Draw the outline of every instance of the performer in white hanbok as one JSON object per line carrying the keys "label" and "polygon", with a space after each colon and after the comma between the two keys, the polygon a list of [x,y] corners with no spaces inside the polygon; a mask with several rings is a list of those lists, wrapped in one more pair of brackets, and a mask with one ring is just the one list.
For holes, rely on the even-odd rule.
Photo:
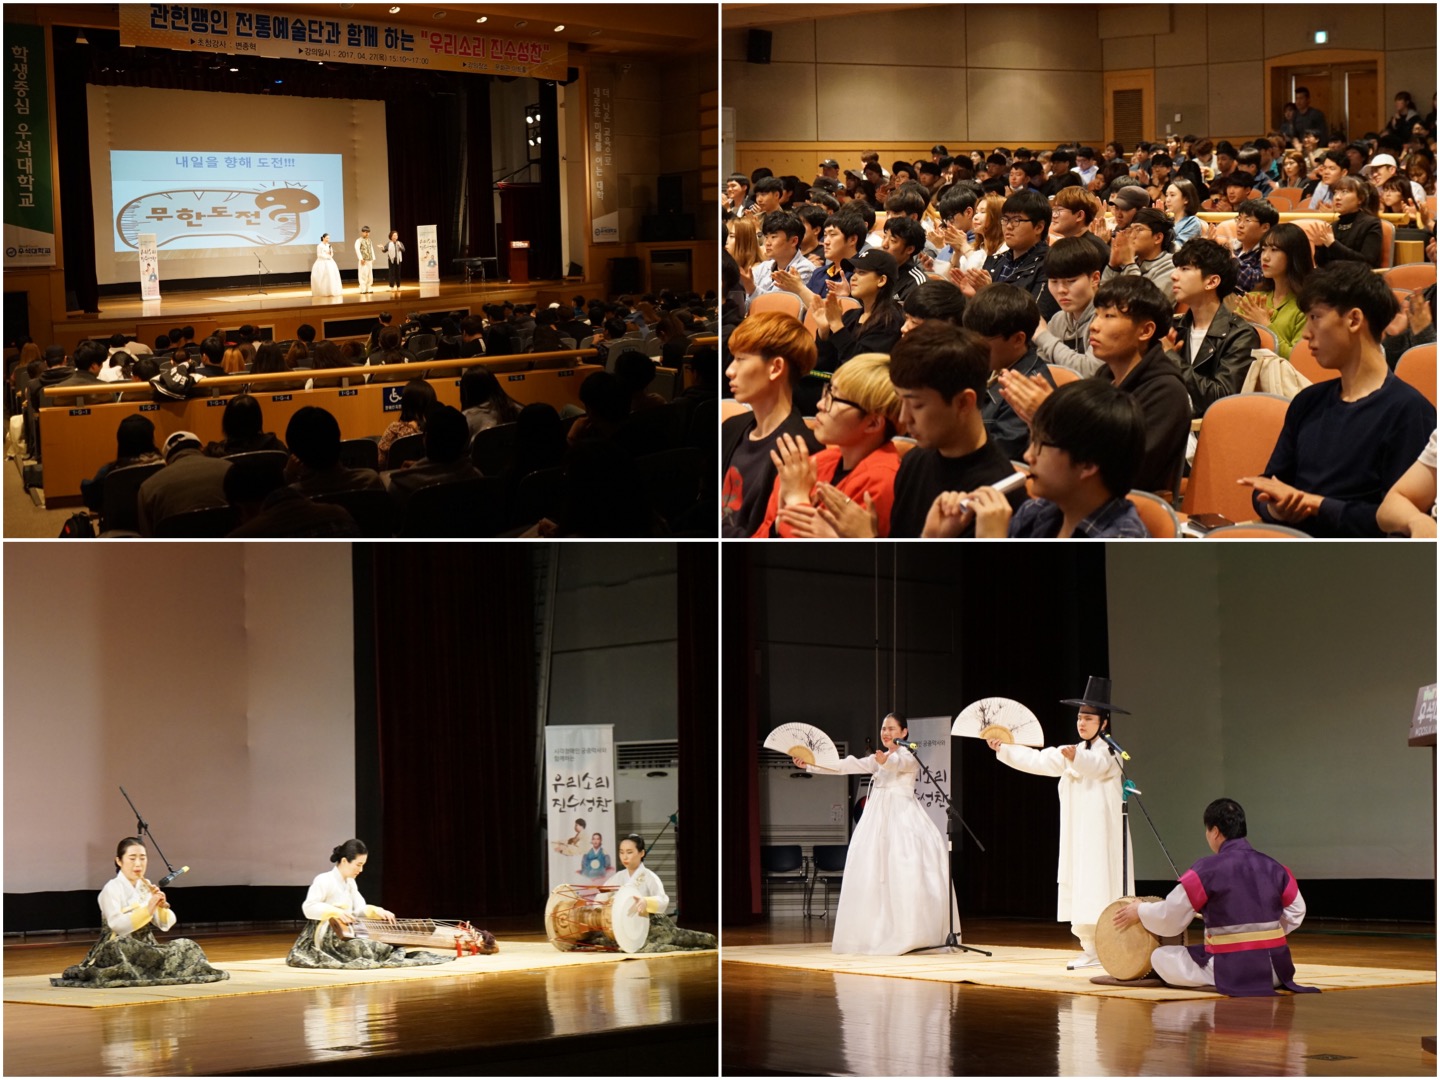
{"label": "performer in white hanbok", "polygon": [[316,250],[316,260],[312,268],[311,282],[312,296],[317,297],[340,296],[342,291],[341,280],[338,267],[334,260],[333,248],[328,241],[329,233],[323,233]]}
{"label": "performer in white hanbok", "polygon": [[356,878],[363,872],[369,851],[361,840],[351,839],[332,849],[330,860],[335,868],[313,879],[301,910],[308,921],[287,955],[286,964],[294,967],[367,969],[445,963],[455,957],[419,950],[411,950],[361,937],[346,938],[336,933],[335,924],[350,925],[358,918],[394,921],[395,915],[384,908],[367,904],[358,889]]}
{"label": "performer in white hanbok", "polygon": [[145,876],[148,865],[148,852],[139,837],[126,837],[117,846],[115,862],[120,871],[100,890],[98,901],[103,923],[100,938],[81,962],[66,969],[60,977],[51,979],[52,986],[95,988],[127,987],[212,982],[228,979],[229,975],[210,966],[198,943],[183,937],[162,943],[155,938],[156,931],[167,932],[175,926],[177,920],[165,893],[151,884]]}
{"label": "performer in white hanbok", "polygon": [[[835,953],[895,955],[944,943],[950,926],[950,908],[954,908],[954,928],[959,938],[960,924],[951,878],[947,840],[914,798],[920,768],[913,753],[899,745],[909,734],[903,716],[887,714],[880,732],[884,749],[860,760],[848,755],[838,765],[839,773],[870,773],[874,779],[863,814],[850,839],[831,946]],[[809,770],[811,766],[795,758],[796,767]]]}
{"label": "performer in white hanbok", "polygon": [[1128,881],[1121,882],[1122,776],[1119,759],[1099,735],[1109,733],[1110,712],[1129,714],[1110,704],[1110,679],[1090,676],[1083,699],[1065,699],[1061,703],[1078,706],[1077,729],[1081,743],[1040,749],[987,740],[1001,762],[1019,771],[1059,778],[1060,830],[1058,871],[1057,921],[1069,921],[1083,951],[1066,965],[1071,969],[1099,966],[1094,944],[1095,926],[1103,909],[1119,897],[1134,894],[1133,863],[1127,836]]}
{"label": "performer in white hanbok", "polygon": [[632,886],[638,895],[631,900],[633,913],[647,915],[650,923],[645,945],[638,952],[651,953],[712,949],[716,947],[715,935],[681,928],[666,913],[670,899],[659,876],[644,865],[645,841],[640,835],[631,833],[621,839],[618,850],[623,869],[610,877],[605,883],[607,887]]}
{"label": "performer in white hanbok", "polygon": [[359,292],[365,294],[373,291],[373,268],[375,256],[375,249],[370,237],[370,229],[368,225],[362,227],[360,236],[354,243],[358,264],[357,279]]}

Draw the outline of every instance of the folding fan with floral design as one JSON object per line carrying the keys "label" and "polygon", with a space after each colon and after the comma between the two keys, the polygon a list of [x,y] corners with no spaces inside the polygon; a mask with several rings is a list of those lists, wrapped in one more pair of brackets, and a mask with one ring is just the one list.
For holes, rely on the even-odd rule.
{"label": "folding fan with floral design", "polygon": [[801,722],[789,722],[776,727],[764,740],[764,746],[792,758],[798,758],[812,765],[830,769],[836,768],[839,763],[839,755],[833,740],[819,728]]}
{"label": "folding fan with floral design", "polygon": [[952,735],[991,739],[1034,747],[1044,746],[1043,730],[1037,718],[1029,708],[1014,699],[992,697],[979,700],[965,707],[957,717],[952,727]]}

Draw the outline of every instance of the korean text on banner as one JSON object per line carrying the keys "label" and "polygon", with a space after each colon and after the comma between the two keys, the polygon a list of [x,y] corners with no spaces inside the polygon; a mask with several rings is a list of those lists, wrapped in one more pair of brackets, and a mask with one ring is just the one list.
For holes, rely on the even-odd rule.
{"label": "korean text on banner", "polygon": [[7,69],[5,136],[5,199],[4,222],[5,268],[56,266],[53,177],[46,68],[45,30],[38,26],[6,22],[4,40]]}
{"label": "korean text on banner", "polygon": [[615,854],[615,821],[613,724],[576,726],[546,726],[545,806],[550,890],[559,885],[602,885],[620,866]]}
{"label": "korean text on banner", "polygon": [[928,766],[934,782],[922,772],[916,784],[916,797],[928,815],[942,833],[948,835],[946,801],[942,794],[948,796],[952,793],[951,746],[951,734],[952,718],[946,716],[914,718],[908,721],[909,741],[917,744],[917,756]]}
{"label": "korean text on banner", "polygon": [[156,233],[140,233],[138,237],[138,259],[142,300],[147,301],[160,299],[160,293],[158,271],[158,254]]}
{"label": "korean text on banner", "polygon": [[417,239],[419,278],[420,282],[440,282],[437,235],[437,225],[422,225],[417,228]]}

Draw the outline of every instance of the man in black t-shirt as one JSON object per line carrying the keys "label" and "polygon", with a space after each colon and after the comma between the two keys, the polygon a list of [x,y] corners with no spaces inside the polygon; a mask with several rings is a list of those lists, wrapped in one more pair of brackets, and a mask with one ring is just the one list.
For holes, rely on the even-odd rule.
{"label": "man in black t-shirt", "polygon": [[[904,335],[891,351],[890,376],[902,401],[902,423],[917,445],[902,458],[895,480],[889,532],[893,538],[919,537],[939,495],[947,491],[968,491],[979,485],[992,485],[1015,471],[1008,458],[988,439],[979,406],[990,371],[990,350],[985,340],[976,334],[939,320],[928,320]],[[825,519],[843,535],[866,536],[868,520],[858,511],[847,507]],[[1023,487],[1015,498],[1023,502]],[[973,535],[973,525],[964,535]]]}
{"label": "man in black t-shirt", "polygon": [[803,440],[812,454],[823,449],[792,405],[796,385],[813,369],[817,355],[814,337],[799,320],[787,314],[767,312],[751,314],[730,334],[729,347],[733,359],[725,371],[733,398],[752,410],[726,420],[722,426],[722,537],[750,537],[761,524],[777,473],[771,454],[783,433]]}

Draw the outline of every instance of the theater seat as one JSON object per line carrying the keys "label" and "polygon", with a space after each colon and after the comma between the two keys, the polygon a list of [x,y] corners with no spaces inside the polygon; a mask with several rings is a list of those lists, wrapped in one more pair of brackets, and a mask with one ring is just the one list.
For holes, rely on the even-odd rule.
{"label": "theater seat", "polygon": [[1437,401],[1437,375],[1436,342],[1412,346],[1399,357],[1395,371],[1396,376],[1419,391],[1434,406]]}
{"label": "theater seat", "polygon": [[233,507],[223,506],[187,511],[164,518],[156,524],[153,535],[157,538],[223,538],[241,524],[239,511]]}
{"label": "theater seat", "polygon": [[486,477],[498,476],[509,468],[514,454],[517,426],[514,422],[495,426],[478,432],[471,441],[470,450],[472,464]]}
{"label": "theater seat", "polygon": [[694,506],[700,493],[703,452],[695,447],[682,447],[635,458],[635,464],[647,486],[652,506],[665,520],[673,532],[677,532],[676,525]]}
{"label": "theater seat", "polygon": [[1164,500],[1150,492],[1133,490],[1128,493],[1127,498],[1136,509],[1147,531],[1152,538],[1163,539],[1176,539],[1179,535],[1179,520],[1171,506]]}
{"label": "theater seat", "polygon": [[1303,336],[1295,341],[1289,359],[1290,363],[1303,375],[1313,383],[1340,378],[1338,370],[1325,369],[1319,365]]}
{"label": "theater seat", "polygon": [[494,537],[504,526],[504,485],[498,478],[483,477],[439,483],[420,488],[410,496],[401,517],[398,535],[409,538],[471,538]]}
{"label": "theater seat", "polygon": [[1393,289],[1422,290],[1436,283],[1437,278],[1436,265],[1432,263],[1406,263],[1388,269],[1384,276],[1387,284]]}
{"label": "theater seat", "polygon": [[372,539],[386,539],[394,536],[395,507],[393,498],[384,489],[364,489],[326,493],[312,496],[312,502],[341,506],[350,513],[364,537]]}
{"label": "theater seat", "polygon": [[1289,403],[1285,398],[1266,392],[1221,397],[1206,410],[1198,438],[1193,466],[1183,497],[1182,511],[1189,516],[1206,513],[1221,514],[1233,522],[1253,520],[1256,516],[1251,501],[1252,489],[1237,484],[1239,477],[1262,474],[1280,434]]}
{"label": "theater seat", "polygon": [[378,441],[367,438],[343,440],[340,445],[340,463],[348,468],[357,469],[366,468],[379,471]]}
{"label": "theater seat", "polygon": [[111,470],[102,480],[100,531],[138,531],[138,513],[137,496],[140,485],[151,476],[165,467],[163,460],[150,463],[127,466]]}
{"label": "theater seat", "polygon": [[1224,526],[1210,531],[1204,534],[1203,539],[1312,539],[1309,535],[1299,530],[1284,525],[1264,523]]}
{"label": "theater seat", "polygon": [[386,470],[402,467],[406,461],[417,461],[425,457],[424,439],[423,434],[413,434],[399,438],[391,444],[387,457]]}
{"label": "theater seat", "polygon": [[563,467],[538,470],[527,475],[521,480],[517,488],[515,512],[512,519],[516,524],[528,526],[543,518],[555,519],[559,515],[563,480]]}
{"label": "theater seat", "polygon": [[233,466],[243,466],[249,468],[264,467],[271,466],[283,469],[289,458],[289,451],[279,450],[260,450],[231,454],[226,456],[226,460],[230,461]]}
{"label": "theater seat", "polygon": [[1048,371],[1056,387],[1075,381],[1081,378],[1080,374],[1073,369],[1061,365],[1047,364]]}

